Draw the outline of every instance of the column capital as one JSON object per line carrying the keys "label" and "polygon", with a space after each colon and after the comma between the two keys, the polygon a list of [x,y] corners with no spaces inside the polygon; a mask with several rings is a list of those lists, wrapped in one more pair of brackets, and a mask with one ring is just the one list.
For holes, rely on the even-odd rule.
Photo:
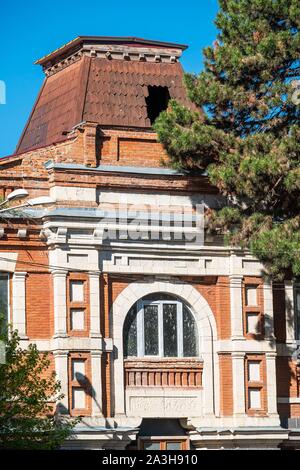
{"label": "column capital", "polygon": [[244,359],[244,358],[246,354],[244,351],[232,351],[231,356],[232,354],[232,358],[243,359]]}
{"label": "column capital", "polygon": [[100,269],[99,271],[89,271],[88,273],[89,277],[94,278],[99,278],[101,274],[101,273]]}
{"label": "column capital", "polygon": [[91,350],[90,352],[91,356],[97,358],[95,357],[99,357],[99,359],[102,355],[103,350],[102,352],[102,350]]}
{"label": "column capital", "polygon": [[270,359],[275,359],[277,356],[277,352],[275,351],[270,351],[272,352],[267,352],[266,351],[265,356],[267,360]]}
{"label": "column capital", "polygon": [[284,283],[286,289],[290,288],[291,289],[293,288],[293,284],[294,284],[292,280],[285,280]]}
{"label": "column capital", "polygon": [[69,353],[69,351],[67,350],[54,350],[53,352],[53,356],[55,357],[59,357],[63,358],[68,357]]}
{"label": "column capital", "polygon": [[241,282],[242,282],[244,276],[239,274],[229,274],[229,277],[230,281]]}
{"label": "column capital", "polygon": [[13,274],[13,278],[15,279],[19,278],[21,279],[25,278],[28,273],[27,272],[19,271],[15,271]]}
{"label": "column capital", "polygon": [[56,277],[61,277],[59,276],[63,277],[67,276],[68,272],[68,270],[64,269],[56,269],[58,268],[51,270],[51,274]]}

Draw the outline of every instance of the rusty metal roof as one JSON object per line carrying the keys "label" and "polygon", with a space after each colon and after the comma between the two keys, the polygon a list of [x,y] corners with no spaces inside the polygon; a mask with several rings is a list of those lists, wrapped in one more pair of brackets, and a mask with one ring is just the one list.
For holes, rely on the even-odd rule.
{"label": "rusty metal roof", "polygon": [[134,60],[111,60],[105,58],[82,56],[76,61],[46,78],[19,142],[16,150],[17,154],[39,147],[46,146],[64,139],[67,133],[75,126],[83,121],[89,121],[105,126],[120,126],[130,128],[151,128],[150,121],[147,116],[146,98],[148,94],[148,86],[163,86],[168,87],[170,96],[189,106],[182,80],[183,72],[180,62],[151,62]]}

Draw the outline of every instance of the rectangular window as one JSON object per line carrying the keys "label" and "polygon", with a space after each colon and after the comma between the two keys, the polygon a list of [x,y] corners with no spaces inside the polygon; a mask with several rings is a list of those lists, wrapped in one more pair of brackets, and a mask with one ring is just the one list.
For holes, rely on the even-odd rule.
{"label": "rectangular window", "polygon": [[88,336],[89,332],[89,312],[88,289],[88,280],[86,276],[80,273],[70,273],[68,277],[68,293],[67,297],[68,317],[68,333],[72,336]]}
{"label": "rectangular window", "polygon": [[74,416],[85,416],[90,414],[91,409],[90,376],[91,371],[89,354],[85,353],[70,353],[69,362],[69,398],[70,414]]}
{"label": "rectangular window", "polygon": [[85,326],[84,323],[84,309],[70,309],[71,325],[71,329],[74,330],[84,330]]}
{"label": "rectangular window", "polygon": [[249,306],[257,306],[257,286],[255,285],[249,285],[247,286],[246,287],[246,305]]}
{"label": "rectangular window", "polygon": [[247,335],[248,333],[253,334],[258,334],[259,332],[259,321],[258,314],[256,313],[250,313],[250,312],[246,314],[247,325],[246,329]]}
{"label": "rectangular window", "polygon": [[249,337],[247,339],[258,339],[263,337],[264,333],[264,309],[263,286],[263,282],[261,278],[257,277],[249,277],[244,277],[243,286],[243,308],[244,330],[244,335]]}
{"label": "rectangular window", "polygon": [[249,382],[259,382],[261,379],[261,372],[260,374],[261,362],[259,361],[248,361],[248,378]]}
{"label": "rectangular window", "polygon": [[252,409],[261,409],[261,390],[258,388],[250,388],[248,389],[249,401],[249,408]]}
{"label": "rectangular window", "polygon": [[148,450],[160,451],[171,450],[189,450],[189,441],[186,439],[177,438],[173,440],[169,438],[167,439],[160,439],[158,438],[151,440],[150,436],[146,438],[139,438],[138,445],[139,449]]}
{"label": "rectangular window", "polygon": [[[78,380],[79,377],[80,379],[80,376],[85,377],[85,360],[78,359],[73,359],[72,362],[72,380]],[[78,378],[78,374],[80,374],[80,375]]]}
{"label": "rectangular window", "polygon": [[246,393],[247,413],[250,415],[257,415],[264,416],[266,413],[267,407],[266,386],[266,382],[265,378],[266,374],[265,357],[261,355],[250,354],[246,356],[245,370],[246,374],[245,381],[246,389]]}
{"label": "rectangular window", "polygon": [[9,321],[9,310],[8,303],[9,305],[8,294],[8,288],[9,284],[8,279],[8,274],[4,273],[0,273],[0,312],[1,320],[2,318],[6,326]]}
{"label": "rectangular window", "polygon": [[73,302],[83,302],[84,300],[84,282],[82,281],[70,281],[70,300]]}
{"label": "rectangular window", "polygon": [[164,357],[176,357],[178,353],[177,342],[177,304],[163,304],[163,325],[164,347]]}
{"label": "rectangular window", "polygon": [[86,407],[86,395],[85,390],[81,388],[77,388],[73,387],[72,390],[72,408],[75,410],[85,409]]}
{"label": "rectangular window", "polygon": [[144,305],[144,335],[145,355],[151,355],[155,356],[159,354],[158,330],[158,305]]}

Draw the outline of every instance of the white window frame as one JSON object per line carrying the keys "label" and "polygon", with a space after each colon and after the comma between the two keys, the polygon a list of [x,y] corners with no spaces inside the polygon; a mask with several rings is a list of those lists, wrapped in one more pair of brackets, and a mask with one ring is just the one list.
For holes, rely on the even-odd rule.
{"label": "white window frame", "polygon": [[[177,333],[177,358],[183,358],[183,307],[182,302],[174,300],[167,300],[147,301],[139,300],[137,303],[137,357],[153,358],[157,358],[170,357],[168,356],[164,356],[163,325],[163,305],[166,304],[170,305],[171,304],[176,305]],[[144,323],[144,307],[149,305],[153,306],[157,306],[158,310],[158,355],[146,355],[145,352]]]}

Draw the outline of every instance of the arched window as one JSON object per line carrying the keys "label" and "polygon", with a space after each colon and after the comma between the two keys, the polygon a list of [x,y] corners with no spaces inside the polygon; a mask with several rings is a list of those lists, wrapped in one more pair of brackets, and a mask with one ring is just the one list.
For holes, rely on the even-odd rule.
{"label": "arched window", "polygon": [[196,357],[199,355],[198,346],[198,338],[197,329],[193,315],[189,308],[178,298],[164,294],[157,294],[147,296],[138,301],[131,309],[126,318],[124,326],[124,357]]}

